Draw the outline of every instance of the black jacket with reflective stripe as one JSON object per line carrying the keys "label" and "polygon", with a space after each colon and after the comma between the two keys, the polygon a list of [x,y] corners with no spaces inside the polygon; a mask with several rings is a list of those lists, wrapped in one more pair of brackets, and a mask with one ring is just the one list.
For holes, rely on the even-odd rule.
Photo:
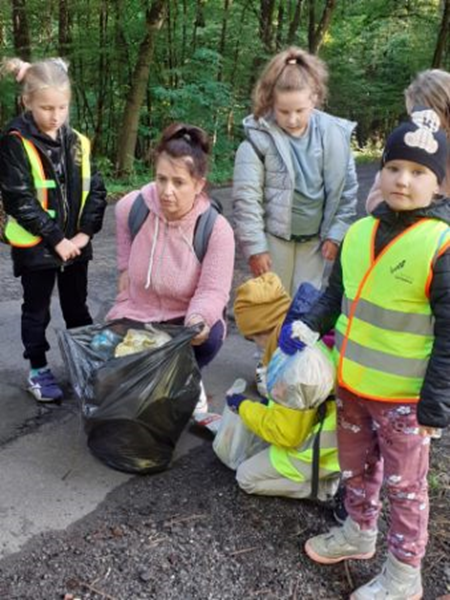
{"label": "black jacket with reflective stripe", "polygon": [[[24,270],[32,270],[60,267],[63,263],[53,249],[64,237],[71,238],[78,232],[83,232],[91,237],[101,229],[106,203],[106,191],[100,175],[93,170],[89,195],[78,226],[78,222],[81,197],[81,167],[74,162],[74,148],[79,143],[78,138],[70,127],[63,126],[61,140],[55,141],[39,132],[31,116],[26,113],[10,122],[0,140],[0,185],[5,211],[12,216],[31,233],[42,237],[44,241],[30,248],[12,248],[15,275],[19,276]],[[8,135],[8,131],[18,131],[35,145],[39,153],[47,179],[54,179],[57,183],[57,188],[49,190],[49,208],[55,211],[55,219],[50,218],[40,206],[33,192],[34,186],[28,159],[19,136]],[[89,260],[92,256],[92,248],[90,242],[82,251],[81,255],[71,262]],[[63,195],[57,171],[65,170],[64,185],[67,192]]]}

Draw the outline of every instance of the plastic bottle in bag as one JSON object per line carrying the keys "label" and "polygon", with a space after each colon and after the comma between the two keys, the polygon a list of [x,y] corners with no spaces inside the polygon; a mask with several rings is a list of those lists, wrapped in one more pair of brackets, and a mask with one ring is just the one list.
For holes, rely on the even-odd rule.
{"label": "plastic bottle in bag", "polygon": [[241,394],[245,392],[247,386],[247,382],[245,379],[241,378],[237,378],[233,383],[231,387],[227,390],[226,395]]}
{"label": "plastic bottle in bag", "polygon": [[107,360],[113,357],[115,348],[122,340],[122,336],[118,335],[113,331],[109,329],[105,329],[94,335],[90,343],[90,348],[96,352]]}
{"label": "plastic bottle in bag", "polygon": [[[246,427],[239,415],[234,412],[225,404],[220,426],[213,444],[213,449],[217,456],[225,465],[234,470],[238,468],[240,464],[253,456],[268,446],[266,442]],[[227,392],[227,395],[236,394],[243,394],[247,386],[247,382],[241,378],[237,378]]]}

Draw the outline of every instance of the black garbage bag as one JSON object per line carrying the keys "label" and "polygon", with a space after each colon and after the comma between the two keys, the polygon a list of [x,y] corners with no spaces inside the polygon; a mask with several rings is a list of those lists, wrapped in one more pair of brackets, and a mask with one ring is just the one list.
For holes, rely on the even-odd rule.
{"label": "black garbage bag", "polygon": [[149,473],[161,471],[169,466],[175,446],[193,411],[198,400],[200,389],[200,374],[190,342],[198,332],[195,328],[154,324],[155,327],[170,334],[173,338],[161,347],[118,358],[105,358],[104,354],[93,350],[90,344],[95,335],[106,329],[115,333],[120,341],[129,329],[145,328],[144,324],[121,319],[104,325],[95,325],[59,332],[59,341],[72,385],[81,402],[85,428],[88,438],[88,446],[93,454],[112,468],[133,473]]}

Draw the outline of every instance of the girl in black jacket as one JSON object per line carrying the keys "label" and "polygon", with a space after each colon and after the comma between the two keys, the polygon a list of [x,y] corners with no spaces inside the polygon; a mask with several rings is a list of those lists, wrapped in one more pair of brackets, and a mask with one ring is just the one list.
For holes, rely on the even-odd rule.
{"label": "girl in black jacket", "polygon": [[29,390],[39,402],[58,401],[62,398],[62,391],[47,364],[46,353],[49,349],[45,333],[50,320],[51,295],[56,281],[64,320],[68,329],[93,323],[86,303],[88,262],[92,257],[91,237],[101,229],[106,203],[106,191],[99,174],[91,171],[88,140],[67,125],[71,95],[70,83],[65,62],[58,58],[44,60],[30,65],[16,58],[3,62],[3,71],[14,74],[22,86],[22,101],[26,111],[9,124],[0,142],[0,185],[5,211],[8,216],[5,234],[12,248],[14,274],[21,278],[23,289],[22,320],[22,340],[25,348],[24,357],[30,361]]}

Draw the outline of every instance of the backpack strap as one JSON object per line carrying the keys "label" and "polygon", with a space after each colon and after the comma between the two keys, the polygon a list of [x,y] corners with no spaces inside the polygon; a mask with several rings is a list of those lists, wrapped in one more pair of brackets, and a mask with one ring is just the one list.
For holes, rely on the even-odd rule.
{"label": "backpack strap", "polygon": [[202,262],[207,251],[209,240],[215,224],[217,217],[222,211],[221,203],[211,198],[211,203],[208,209],[198,217],[195,227],[193,239],[193,245],[195,253],[200,263]]}
{"label": "backpack strap", "polygon": [[132,241],[133,241],[147,217],[148,217],[150,210],[146,204],[143,197],[140,192],[133,202],[129,213],[128,220],[128,226]]}
{"label": "backpack strap", "polygon": [[[218,215],[222,213],[222,207],[220,202],[215,199],[211,199],[211,203],[207,210],[198,217],[195,226],[193,240],[193,245],[194,251],[200,263],[202,262],[207,250],[210,237]],[[146,204],[140,192],[133,202],[128,217],[128,226],[132,242],[133,241],[151,211]]]}
{"label": "backpack strap", "polygon": [[317,410],[319,421],[319,427],[315,435],[313,445],[312,468],[311,490],[310,499],[316,500],[318,491],[320,470],[320,438],[326,414],[326,405],[327,399],[321,404],[320,404]]}
{"label": "backpack strap", "polygon": [[253,150],[263,165],[264,165],[265,161],[265,157],[263,153],[262,152],[251,138],[249,135],[247,138],[246,136],[246,141],[250,144]]}

